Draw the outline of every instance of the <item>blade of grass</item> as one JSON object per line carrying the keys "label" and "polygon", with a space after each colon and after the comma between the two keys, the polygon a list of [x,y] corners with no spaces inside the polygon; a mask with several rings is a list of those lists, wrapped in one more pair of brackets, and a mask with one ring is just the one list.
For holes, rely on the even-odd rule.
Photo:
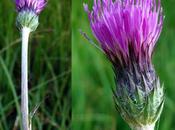
{"label": "blade of grass", "polygon": [[[6,76],[11,90],[13,95],[16,107],[17,113],[18,115],[16,116],[20,116],[21,115],[19,102],[18,101],[18,97],[16,93],[15,87],[9,72],[1,56],[0,57],[0,63],[4,71]],[[20,128],[22,128],[21,125],[21,116],[20,119]]]}

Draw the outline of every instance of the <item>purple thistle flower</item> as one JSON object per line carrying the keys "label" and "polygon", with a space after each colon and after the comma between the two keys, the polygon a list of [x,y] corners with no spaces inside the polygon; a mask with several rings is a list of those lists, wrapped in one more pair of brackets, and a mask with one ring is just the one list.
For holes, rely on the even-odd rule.
{"label": "purple thistle flower", "polygon": [[29,10],[33,11],[37,14],[38,14],[43,10],[46,5],[47,2],[44,0],[16,0],[16,8],[18,12],[25,10]]}
{"label": "purple thistle flower", "polygon": [[163,19],[162,8],[159,0],[158,5],[156,4],[156,0],[115,0],[113,3],[113,0],[94,0],[94,4],[93,9],[91,12],[88,9],[88,7],[85,3],[84,7],[88,14],[92,30],[95,36],[98,40],[102,48],[106,54],[113,64],[116,64],[122,66],[128,66],[132,60],[139,64],[141,68],[147,63],[151,61],[151,58],[154,47],[162,29]]}
{"label": "purple thistle flower", "polygon": [[38,16],[42,10],[43,10],[47,3],[46,0],[16,0],[16,8],[18,12],[18,15],[16,23],[17,26],[20,30],[25,27],[29,28],[31,31],[35,31],[38,26],[39,22],[38,23],[39,16]]}
{"label": "purple thistle flower", "polygon": [[164,100],[163,88],[160,84],[159,78],[156,76],[154,68],[151,61],[154,48],[162,30],[163,22],[164,17],[160,0],[98,0],[94,0],[94,4],[91,12],[86,4],[84,4],[84,8],[88,15],[91,27],[94,34],[104,52],[113,65],[117,87],[114,91],[116,106],[119,111],[124,119],[129,124],[131,128],[142,128],[144,125],[146,129],[146,127],[151,124],[153,128],[162,111]]}

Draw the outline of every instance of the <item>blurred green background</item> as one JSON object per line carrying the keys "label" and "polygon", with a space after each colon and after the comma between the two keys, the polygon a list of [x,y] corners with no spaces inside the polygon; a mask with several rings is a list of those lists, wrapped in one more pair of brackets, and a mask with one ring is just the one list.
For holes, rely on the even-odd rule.
{"label": "blurred green background", "polygon": [[[102,53],[93,46],[85,39],[80,35],[79,30],[80,28],[87,33],[90,37],[94,39],[91,32],[87,16],[83,8],[83,2],[88,2],[92,8],[92,0],[73,0],[72,5],[72,62],[72,81],[73,111],[72,124],[73,130],[129,130],[129,128],[121,118],[119,114],[116,110],[114,106],[111,89],[114,85],[113,73],[110,64]],[[166,100],[164,109],[161,118],[159,122],[159,130],[175,130],[175,78],[175,12],[174,10],[175,0],[171,0],[165,1],[162,0],[162,3],[164,10],[165,19],[162,33],[156,47],[154,55],[153,60],[157,73],[165,87],[166,95]]]}
{"label": "blurred green background", "polygon": [[[29,78],[30,112],[34,109],[36,105],[40,105],[38,110],[32,120],[33,126],[33,130],[66,130],[70,129],[71,107],[71,82],[70,84],[71,76],[71,42],[70,19],[71,0],[48,0],[48,4],[40,16],[40,24],[36,32],[32,33],[30,37],[29,50]],[[15,9],[14,0],[1,0],[0,5],[0,130],[19,130],[18,114],[20,106],[20,75],[21,51],[21,47],[20,34],[15,25],[16,16],[17,14]]]}

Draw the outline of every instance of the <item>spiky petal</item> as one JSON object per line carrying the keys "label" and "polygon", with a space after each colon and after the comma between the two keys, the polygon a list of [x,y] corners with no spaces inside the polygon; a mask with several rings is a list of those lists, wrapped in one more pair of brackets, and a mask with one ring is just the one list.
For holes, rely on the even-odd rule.
{"label": "spiky petal", "polygon": [[94,3],[92,11],[89,11],[88,7],[85,3],[84,8],[88,14],[92,30],[95,36],[108,57],[113,63],[118,65],[125,66],[129,65],[132,58],[136,62],[142,67],[145,63],[150,62],[152,53],[158,38],[162,29],[163,19],[162,8],[159,0],[158,5],[156,4],[156,0],[114,0],[116,1],[110,0],[94,0]]}
{"label": "spiky petal", "polygon": [[21,12],[23,10],[30,10],[36,13],[37,14],[38,14],[43,10],[46,5],[46,1],[44,0],[16,0],[16,8],[18,12]]}

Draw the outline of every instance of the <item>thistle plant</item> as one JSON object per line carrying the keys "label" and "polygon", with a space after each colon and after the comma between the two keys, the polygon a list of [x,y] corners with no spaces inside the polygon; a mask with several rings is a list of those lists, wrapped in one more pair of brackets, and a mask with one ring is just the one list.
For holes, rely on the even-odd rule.
{"label": "thistle plant", "polygon": [[94,0],[93,9],[90,11],[87,4],[84,4],[84,8],[88,15],[90,23],[90,25],[94,35],[98,41],[104,53],[112,64],[114,73],[115,73],[116,88],[113,90],[116,107],[122,117],[133,130],[154,130],[156,122],[159,118],[163,108],[164,102],[164,94],[163,87],[160,83],[158,76],[156,75],[154,67],[152,63],[152,55],[157,41],[160,35],[162,29],[164,16],[162,10],[161,1],[153,0]]}
{"label": "thistle plant", "polygon": [[35,31],[39,24],[39,20],[38,22],[40,12],[43,10],[46,4],[46,1],[44,0],[16,0],[16,8],[18,12],[18,15],[16,20],[16,24],[21,33],[22,39],[22,51],[21,70],[21,104],[22,122],[23,130],[31,130],[31,123],[29,115],[28,100],[28,46],[29,34],[34,31]]}

